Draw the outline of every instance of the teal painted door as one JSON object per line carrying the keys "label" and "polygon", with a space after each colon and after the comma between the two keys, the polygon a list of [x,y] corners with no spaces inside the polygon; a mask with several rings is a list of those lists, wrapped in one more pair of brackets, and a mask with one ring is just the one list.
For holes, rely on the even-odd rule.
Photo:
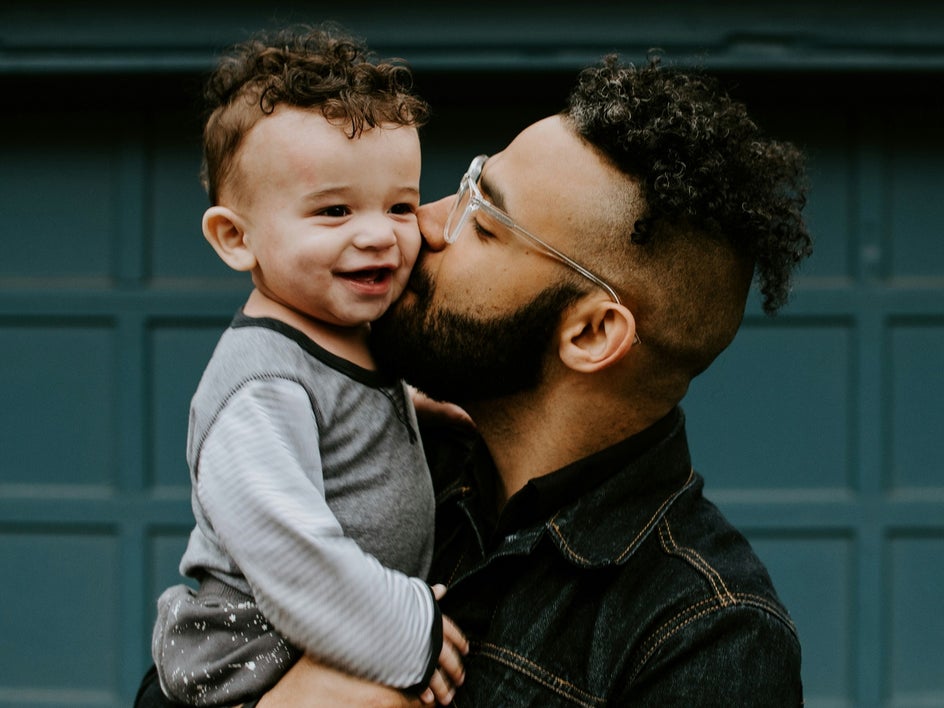
{"label": "teal painted door", "polygon": [[[188,400],[215,341],[246,293],[247,282],[221,265],[199,234],[204,197],[197,183],[199,127],[195,120],[189,75],[4,77],[0,118],[0,640],[0,707],[128,706],[147,662],[154,599],[166,584],[177,581],[176,564],[191,524],[184,450]],[[728,77],[775,135],[796,141],[809,150],[813,187],[809,213],[817,248],[785,313],[770,321],[753,299],[741,335],[715,366],[695,382],[686,403],[696,464],[711,496],[747,533],[765,560],[802,633],[808,706],[944,706],[944,615],[938,609],[944,572],[944,478],[940,456],[944,347],[944,137],[944,112],[928,76],[888,75],[879,89],[872,77],[767,72]],[[424,197],[435,198],[451,192],[472,154],[499,150],[523,125],[558,108],[573,73],[463,73],[461,82],[445,72],[427,71],[419,86],[437,108],[437,118],[424,133]]]}
{"label": "teal painted door", "polygon": [[755,302],[735,343],[691,389],[687,409],[693,422],[693,454],[708,482],[708,492],[749,536],[766,563],[801,632],[808,706],[944,706],[944,619],[934,608],[944,574],[944,470],[940,457],[944,415],[940,401],[944,388],[944,211],[942,174],[944,108],[931,87],[940,83],[927,77],[837,75],[752,82],[766,126],[806,147],[813,181],[808,216],[817,245],[789,307],[776,319],[764,318]]}

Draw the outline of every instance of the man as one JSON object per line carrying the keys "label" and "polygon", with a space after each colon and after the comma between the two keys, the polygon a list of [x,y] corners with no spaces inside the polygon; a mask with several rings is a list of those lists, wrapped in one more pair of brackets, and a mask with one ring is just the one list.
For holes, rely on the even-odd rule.
{"label": "man", "polygon": [[[610,57],[582,74],[566,111],[527,127],[502,153],[474,161],[456,196],[421,208],[418,221],[427,243],[404,297],[374,329],[377,356],[431,396],[461,404],[476,422],[477,432],[443,426],[425,431],[424,440],[438,492],[436,543],[431,579],[449,586],[440,606],[470,638],[465,680],[456,693],[457,706],[801,706],[799,638],[763,567],[743,538],[702,495],[702,480],[692,468],[680,404],[690,382],[730,343],[739,328],[750,284],[756,275],[766,311],[773,314],[787,299],[791,269],[812,250],[800,213],[804,203],[802,161],[794,147],[766,139],[742,109],[707,79],[651,66],[637,70]],[[259,704],[262,708],[311,705],[358,704],[371,687],[302,661]],[[376,695],[371,705],[410,705],[406,699]]]}

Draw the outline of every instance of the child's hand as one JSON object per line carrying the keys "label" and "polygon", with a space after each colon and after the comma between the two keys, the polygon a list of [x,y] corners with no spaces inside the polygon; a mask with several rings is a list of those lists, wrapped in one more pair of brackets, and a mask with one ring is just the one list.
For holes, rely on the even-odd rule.
{"label": "child's hand", "polygon": [[[468,641],[456,625],[448,617],[443,616],[443,645],[440,653],[438,669],[434,673],[429,687],[419,696],[425,705],[433,705],[437,703],[445,706],[451,704],[457,686],[461,686],[464,681],[465,674],[462,662],[462,657],[468,654],[469,648]],[[434,597],[438,600],[445,596],[446,588],[442,585],[434,585],[433,589]]]}
{"label": "child's hand", "polygon": [[436,422],[459,425],[474,428],[474,423],[466,411],[457,405],[452,403],[435,401],[413,387],[407,386],[413,402],[418,418],[430,422]]}

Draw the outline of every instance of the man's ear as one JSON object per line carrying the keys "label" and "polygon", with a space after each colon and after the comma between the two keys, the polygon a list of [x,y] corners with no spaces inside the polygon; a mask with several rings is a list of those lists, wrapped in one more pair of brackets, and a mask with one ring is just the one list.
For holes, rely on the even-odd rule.
{"label": "man's ear", "polygon": [[252,251],[248,246],[244,224],[240,216],[230,208],[217,205],[209,208],[204,214],[202,224],[204,236],[224,262],[233,269],[239,271],[251,271],[256,265],[256,259]]}
{"label": "man's ear", "polygon": [[575,371],[590,373],[604,369],[620,361],[630,350],[636,340],[635,320],[631,311],[623,305],[608,301],[597,300],[578,304],[564,314],[559,342],[559,356],[564,364]]}

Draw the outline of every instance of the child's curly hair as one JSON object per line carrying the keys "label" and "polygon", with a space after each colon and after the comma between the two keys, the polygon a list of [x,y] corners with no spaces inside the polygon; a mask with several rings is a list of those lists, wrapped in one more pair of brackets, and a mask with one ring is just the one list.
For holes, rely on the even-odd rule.
{"label": "child's curly hair", "polygon": [[806,199],[803,155],[792,145],[766,138],[748,115],[743,105],[729,98],[712,78],[696,73],[685,73],[661,66],[657,55],[643,69],[621,64],[616,55],[610,55],[597,67],[584,69],[564,111],[580,135],[607,155],[619,169],[639,180],[646,209],[632,230],[632,243],[644,244],[665,234],[682,230],[725,240],[753,264],[767,314],[774,314],[787,300],[792,268],[812,252],[811,239],[801,215]]}
{"label": "child's curly hair", "polygon": [[429,119],[429,106],[414,93],[411,69],[398,60],[379,62],[361,40],[346,34],[336,26],[324,25],[320,28],[302,26],[262,32],[235,46],[223,57],[205,85],[206,115],[202,180],[212,203],[218,203],[220,187],[231,171],[234,157],[242,140],[255,123],[281,105],[320,109],[325,118],[349,126],[348,135],[355,139],[365,130],[385,124],[420,127]]}

